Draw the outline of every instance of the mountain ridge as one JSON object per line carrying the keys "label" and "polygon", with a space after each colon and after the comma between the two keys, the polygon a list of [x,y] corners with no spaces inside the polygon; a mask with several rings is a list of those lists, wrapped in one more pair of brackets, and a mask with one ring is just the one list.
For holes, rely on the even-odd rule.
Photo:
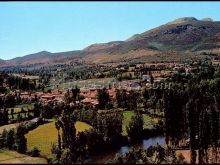
{"label": "mountain ridge", "polygon": [[82,60],[86,62],[94,62],[101,63],[115,61],[125,61],[131,59],[136,59],[149,56],[161,54],[170,54],[166,52],[176,51],[178,55],[186,51],[191,52],[203,51],[220,48],[220,21],[215,21],[210,18],[206,18],[199,20],[193,17],[182,17],[184,18],[179,18],[172,21],[139,34],[136,34],[124,41],[113,41],[106,43],[98,43],[90,45],[85,48],[81,50],[62,52],[53,53],[45,51],[40,52],[4,61],[3,65],[7,66],[14,65],[24,65],[40,63],[45,64],[64,63],[68,62],[72,60],[78,59]]}

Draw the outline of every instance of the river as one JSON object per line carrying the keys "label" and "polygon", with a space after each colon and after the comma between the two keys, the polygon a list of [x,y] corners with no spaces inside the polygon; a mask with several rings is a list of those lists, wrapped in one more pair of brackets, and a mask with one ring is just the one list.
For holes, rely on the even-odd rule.
{"label": "river", "polygon": [[154,136],[156,137],[147,138],[149,139],[144,139],[138,143],[136,143],[132,145],[126,145],[122,146],[118,149],[113,151],[108,151],[104,153],[102,153],[92,156],[88,162],[89,163],[103,164],[109,160],[113,159],[117,153],[125,153],[129,151],[132,147],[137,148],[147,149],[148,147],[152,145],[156,145],[157,143],[162,146],[165,144],[165,140],[164,136]]}

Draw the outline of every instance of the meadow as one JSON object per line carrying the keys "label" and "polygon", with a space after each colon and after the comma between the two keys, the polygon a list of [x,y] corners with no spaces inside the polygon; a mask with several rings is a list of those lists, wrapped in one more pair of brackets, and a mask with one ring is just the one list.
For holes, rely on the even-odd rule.
{"label": "meadow", "polygon": [[[40,154],[49,158],[53,158],[53,154],[51,152],[52,145],[55,143],[57,143],[58,133],[57,135],[57,130],[55,127],[55,121],[52,121],[52,122],[42,125],[31,131],[30,132],[24,136],[27,138],[27,147],[28,151],[30,151],[35,147],[36,147],[41,151]],[[81,122],[77,121],[75,125],[77,132],[79,132],[87,130],[93,127],[83,122]]]}

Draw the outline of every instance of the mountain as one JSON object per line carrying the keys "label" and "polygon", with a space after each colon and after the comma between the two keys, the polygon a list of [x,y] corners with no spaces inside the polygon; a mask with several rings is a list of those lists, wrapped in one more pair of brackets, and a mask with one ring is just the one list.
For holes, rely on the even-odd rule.
{"label": "mountain", "polygon": [[1,59],[0,60],[0,65],[4,65],[5,63],[5,61]]}
{"label": "mountain", "polygon": [[44,65],[62,63],[68,63],[69,59],[78,58],[78,57],[82,57],[85,54],[81,51],[73,51],[63,52],[53,53],[45,51],[42,51],[40,52],[28,55],[22,57],[18,57],[11,60],[6,61],[6,66],[16,66],[33,65]]}
{"label": "mountain", "polygon": [[181,18],[168,23],[138,35],[131,40],[130,41],[136,42],[138,41],[157,48],[158,49],[164,51],[171,50],[182,51],[186,50],[191,51],[199,51],[199,50],[216,48],[216,43],[212,43],[211,44],[210,39],[219,32],[220,32],[220,22],[211,21],[206,19],[200,20],[195,19],[197,18],[189,17],[184,17],[186,18]]}
{"label": "mountain", "polygon": [[40,64],[41,60],[42,60],[46,61],[50,59],[51,57],[51,55],[52,53],[46,51],[42,51],[34,54],[27,55],[23,57],[18,57],[11,60],[10,61],[10,62],[18,65],[24,62],[24,64],[27,63],[34,63],[39,62]]}
{"label": "mountain", "polygon": [[22,57],[20,57],[7,61],[3,64],[0,65],[7,66],[14,65],[12,66],[33,64],[36,65],[42,65],[62,63],[68,63],[79,60],[88,63],[113,63],[143,61],[149,61],[178,60],[186,58],[188,54],[192,55],[199,52],[206,51],[214,50],[220,52],[220,21],[215,21],[210,18],[206,18],[199,20],[193,17],[183,17],[185,18],[180,18],[155,28],[139,34],[136,34],[124,41],[115,41],[106,43],[94,44],[89,46],[82,50],[64,52],[54,53],[44,51]]}

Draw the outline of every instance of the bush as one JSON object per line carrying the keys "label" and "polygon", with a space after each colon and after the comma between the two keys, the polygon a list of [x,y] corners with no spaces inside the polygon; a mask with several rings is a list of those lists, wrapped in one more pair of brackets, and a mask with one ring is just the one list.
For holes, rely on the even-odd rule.
{"label": "bush", "polygon": [[40,154],[40,150],[36,147],[35,147],[31,150],[30,155],[33,157],[38,157]]}

